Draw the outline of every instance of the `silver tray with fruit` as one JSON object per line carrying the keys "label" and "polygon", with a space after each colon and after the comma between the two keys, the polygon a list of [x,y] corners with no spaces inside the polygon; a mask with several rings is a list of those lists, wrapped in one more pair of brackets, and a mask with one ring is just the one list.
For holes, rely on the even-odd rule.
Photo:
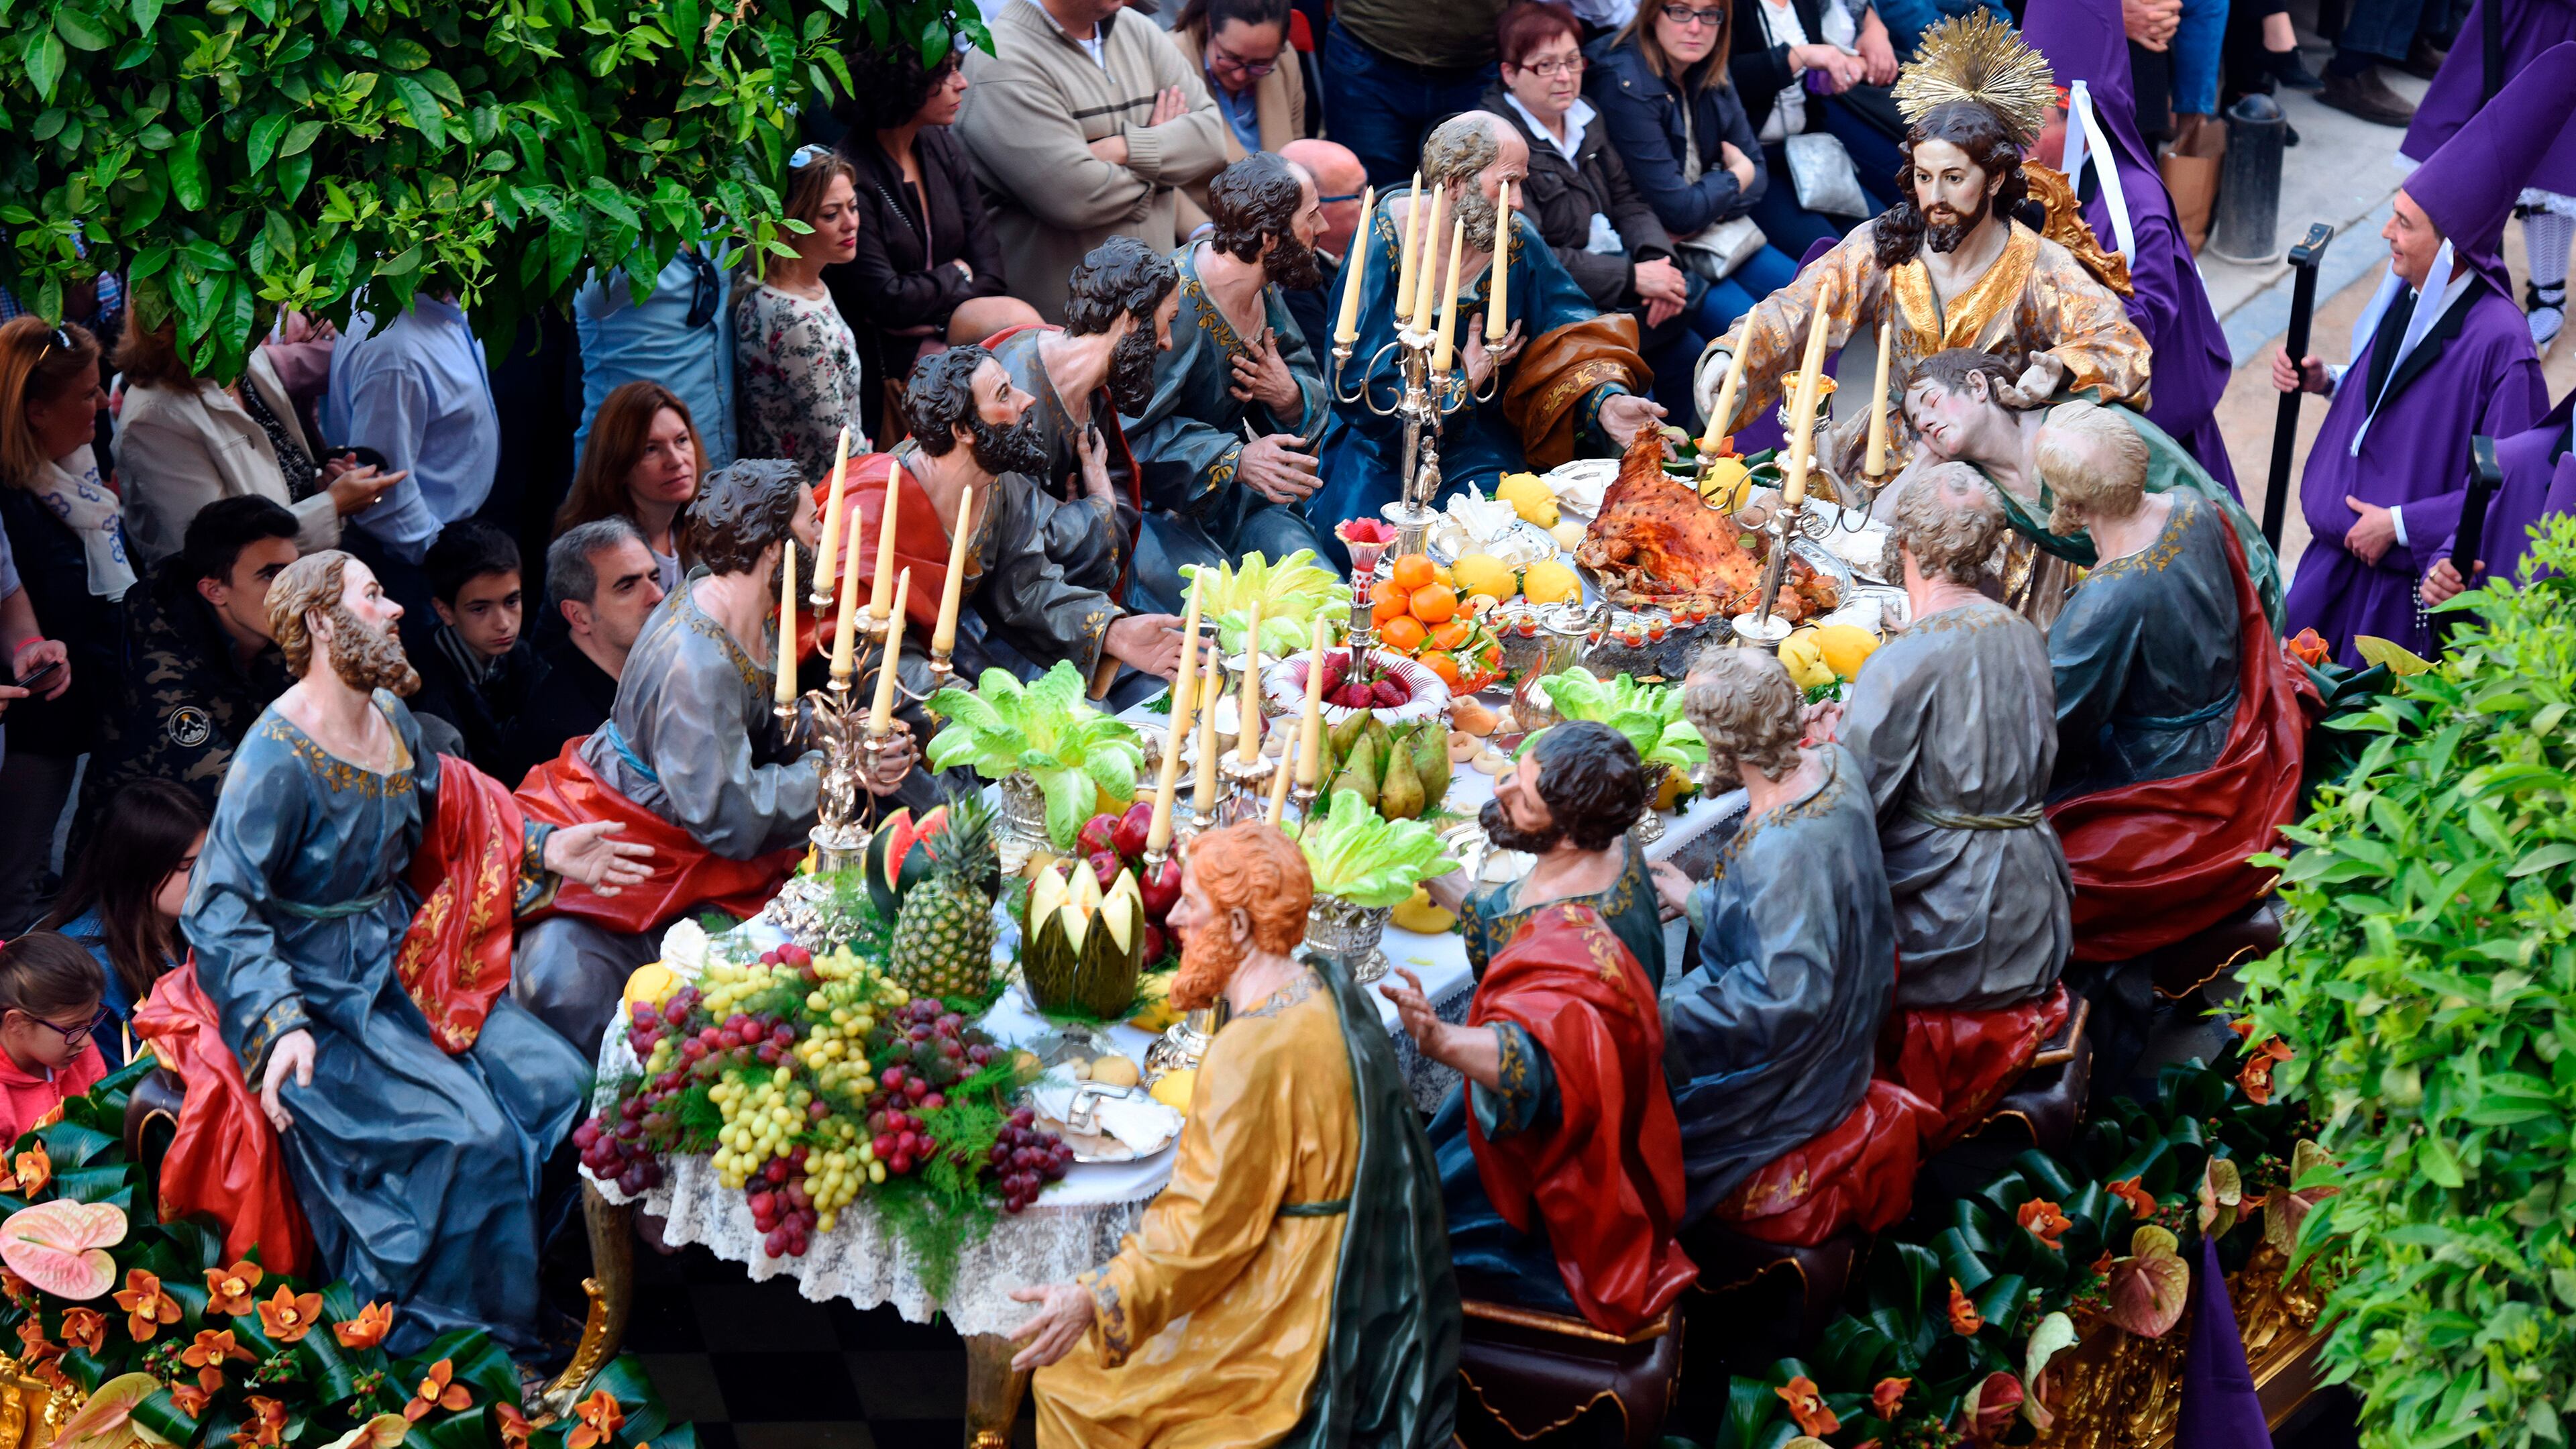
{"label": "silver tray with fruit", "polygon": [[[1447,684],[1426,665],[1388,650],[1369,650],[1364,671],[1356,677],[1350,668],[1350,650],[1339,648],[1326,650],[1321,713],[1327,724],[1336,724],[1364,710],[1391,726],[1446,718],[1451,701]],[[1268,664],[1262,676],[1267,714],[1294,720],[1303,714],[1311,651],[1303,651]]]}

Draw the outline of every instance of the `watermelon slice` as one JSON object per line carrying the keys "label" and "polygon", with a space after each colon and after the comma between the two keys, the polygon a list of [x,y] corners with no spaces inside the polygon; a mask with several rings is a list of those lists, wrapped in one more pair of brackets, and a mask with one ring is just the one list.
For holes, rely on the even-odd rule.
{"label": "watermelon slice", "polygon": [[914,847],[923,839],[944,833],[947,827],[947,806],[936,807],[915,823],[908,808],[898,809],[878,826],[871,838],[865,857],[865,872],[871,900],[881,915],[891,920],[899,907],[902,896],[930,872],[927,854],[916,854]]}

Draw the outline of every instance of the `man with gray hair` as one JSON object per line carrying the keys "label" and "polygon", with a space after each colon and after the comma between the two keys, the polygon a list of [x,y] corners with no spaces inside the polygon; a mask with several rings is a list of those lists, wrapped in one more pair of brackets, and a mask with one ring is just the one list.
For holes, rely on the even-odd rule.
{"label": "man with gray hair", "polygon": [[[1401,392],[1399,332],[1417,320],[1432,328],[1452,268],[1451,238],[1460,236],[1452,377],[1438,449],[1442,498],[1471,484],[1489,490],[1504,473],[1550,468],[1579,455],[1616,455],[1654,428],[1665,410],[1640,393],[1652,375],[1638,354],[1637,319],[1624,312],[1601,315],[1522,212],[1530,152],[1519,130],[1490,112],[1469,111],[1434,126],[1421,149],[1421,189],[1384,192],[1367,234],[1353,237],[1344,265],[1365,268],[1351,376],[1339,382],[1342,396],[1363,385],[1381,407]],[[1405,460],[1401,419],[1336,400],[1322,450],[1322,486],[1309,505],[1310,518],[1371,518],[1400,495]],[[1486,317],[1506,185],[1513,191],[1513,234],[1499,243],[1509,275],[1506,324],[1499,338],[1486,337]],[[1412,295],[1399,295],[1407,230],[1418,233]],[[1432,318],[1416,319],[1417,306],[1427,294],[1435,305]],[[1342,545],[1328,534],[1326,547],[1339,560]]]}
{"label": "man with gray hair", "polygon": [[[1871,1090],[1874,1046],[1897,974],[1895,925],[1868,783],[1855,759],[1839,745],[1803,746],[1800,693],[1776,658],[1756,648],[1707,650],[1687,675],[1683,707],[1708,746],[1710,784],[1742,787],[1748,796],[1740,828],[1720,849],[1711,879],[1695,888],[1667,863],[1653,867],[1663,904],[1686,911],[1699,935],[1698,961],[1667,994],[1665,1068],[1680,1125],[1688,1195],[1685,1223],[1715,1215],[1739,1230],[1772,1241],[1816,1241],[1854,1220],[1873,1231],[1904,1213],[1921,1103]],[[1866,1203],[1836,1205],[1852,1182],[1806,1155],[1810,1144],[1850,1129],[1887,1139],[1878,1151],[1903,1151],[1902,1178],[1877,1178],[1893,1190],[1864,1192]]]}
{"label": "man with gray hair", "polygon": [[1887,575],[1904,583],[1911,623],[1866,660],[1843,706],[1829,707],[1819,723],[1851,752],[1870,781],[1903,964],[1894,997],[1905,1023],[1896,1079],[1943,1111],[1945,1134],[1954,1135],[1979,1122],[2064,1017],[2068,1005],[2057,983],[2069,955],[2072,886],[2061,848],[2042,811],[2059,744],[2048,645],[2031,622],[1979,591],[2007,530],[1991,486],[1963,463],[1944,463],[1916,472],[1898,490],[1887,548]]}
{"label": "man with gray hair", "polygon": [[536,765],[554,756],[568,740],[588,735],[609,717],[629,652],[654,606],[663,598],[656,561],[632,520],[616,513],[566,530],[546,551],[545,591],[566,626],[566,634],[539,651],[547,669],[504,735],[503,779],[517,781]]}

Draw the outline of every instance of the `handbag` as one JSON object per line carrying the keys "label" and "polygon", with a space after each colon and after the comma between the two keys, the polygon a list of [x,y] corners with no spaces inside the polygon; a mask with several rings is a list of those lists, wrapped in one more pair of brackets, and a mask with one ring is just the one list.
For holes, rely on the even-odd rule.
{"label": "handbag", "polygon": [[1841,140],[1829,132],[1811,131],[1787,137],[1784,144],[1787,166],[1799,206],[1806,211],[1839,216],[1867,217],[1873,212],[1861,189],[1853,159]]}
{"label": "handbag", "polygon": [[1686,266],[1709,281],[1721,280],[1767,243],[1767,236],[1749,215],[1715,223],[1692,235],[1674,240],[1677,253]]}

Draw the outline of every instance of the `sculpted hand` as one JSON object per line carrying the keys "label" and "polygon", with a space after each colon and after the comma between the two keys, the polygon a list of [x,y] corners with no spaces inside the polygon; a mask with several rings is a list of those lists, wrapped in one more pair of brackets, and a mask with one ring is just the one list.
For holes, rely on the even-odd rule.
{"label": "sculpted hand", "polygon": [[881,798],[892,795],[901,789],[916,762],[917,750],[909,726],[900,720],[895,720],[882,749],[876,757],[876,770],[864,777],[862,782],[870,794]]}
{"label": "sculpted hand", "polygon": [[[2419,596],[2426,606],[2437,605],[2463,592],[2466,586],[2448,557],[2436,561],[2420,585]],[[2483,573],[2484,567],[2483,560],[2473,564],[2473,572]]]}
{"label": "sculpted hand", "polygon": [[1316,457],[1301,450],[1305,441],[1297,434],[1271,434],[1245,446],[1238,455],[1237,478],[1273,502],[1290,503],[1311,495],[1319,485]]}
{"label": "sculpted hand", "polygon": [[1107,652],[1140,671],[1170,681],[1176,676],[1182,647],[1178,618],[1167,614],[1130,615],[1110,625],[1105,640]]}
{"label": "sculpted hand", "polygon": [[263,1112],[276,1130],[282,1133],[293,1127],[294,1119],[282,1103],[282,1089],[290,1075],[299,1088],[311,1087],[316,1046],[307,1031],[298,1028],[281,1037],[271,1050],[263,1076],[260,1099]]}
{"label": "sculpted hand", "polygon": [[1080,430],[1076,436],[1076,449],[1086,496],[1114,505],[1115,497],[1107,465],[1107,448],[1104,434],[1097,424],[1093,423]]}
{"label": "sculpted hand", "polygon": [[1464,365],[1467,385],[1471,393],[1481,390],[1486,380],[1517,356],[1523,344],[1523,323],[1515,319],[1498,346],[1488,348],[1484,342],[1484,319],[1481,311],[1470,318],[1464,354]]}
{"label": "sculpted hand", "polygon": [[560,828],[548,836],[541,861],[546,869],[566,879],[590,886],[600,896],[615,896],[624,886],[643,882],[651,873],[648,865],[654,854],[649,844],[614,840],[613,836],[624,829],[623,823],[601,821]]}
{"label": "sculpted hand", "polygon": [[1803,709],[1804,742],[1815,745],[1831,743],[1836,738],[1844,710],[1841,702],[1828,700],[1810,704]]}
{"label": "sculpted hand", "polygon": [[2018,401],[2008,398],[2007,404],[2026,408],[2039,406],[2053,396],[2069,373],[2065,361],[2050,352],[2032,353],[2027,367],[2013,386],[2012,391],[2018,394]]}
{"label": "sculpted hand", "polygon": [[1428,1051],[1449,1028],[1449,1024],[1440,1020],[1430,1004],[1418,975],[1406,967],[1396,966],[1393,971],[1407,984],[1400,985],[1392,981],[1380,981],[1378,990],[1397,1008],[1400,1023],[1405,1032]]}
{"label": "sculpted hand", "polygon": [[1657,426],[1666,410],[1648,398],[1632,394],[1617,394],[1603,402],[1598,415],[1600,425],[1622,451],[1631,446],[1640,430]]}
{"label": "sculpted hand", "polygon": [[1095,1310],[1090,1292],[1078,1283],[1057,1283],[1012,1290],[1012,1300],[1040,1304],[1038,1310],[1009,1336],[1012,1342],[1025,1345],[1012,1361],[1011,1368],[1016,1373],[1052,1365],[1070,1352],[1092,1325]]}
{"label": "sculpted hand", "polygon": [[1667,861],[1654,861],[1649,864],[1649,872],[1657,894],[1661,919],[1670,920],[1682,914],[1694,885],[1676,866]]}
{"label": "sculpted hand", "polygon": [[2359,518],[2344,537],[2346,549],[2366,563],[2376,565],[2396,540],[2396,526],[2393,510],[2347,497],[2347,505]]}
{"label": "sculpted hand", "polygon": [[1271,410],[1274,416],[1285,418],[1303,417],[1304,399],[1297,380],[1278,347],[1275,334],[1266,329],[1248,355],[1230,359],[1232,381],[1228,392],[1239,401],[1259,401]]}

